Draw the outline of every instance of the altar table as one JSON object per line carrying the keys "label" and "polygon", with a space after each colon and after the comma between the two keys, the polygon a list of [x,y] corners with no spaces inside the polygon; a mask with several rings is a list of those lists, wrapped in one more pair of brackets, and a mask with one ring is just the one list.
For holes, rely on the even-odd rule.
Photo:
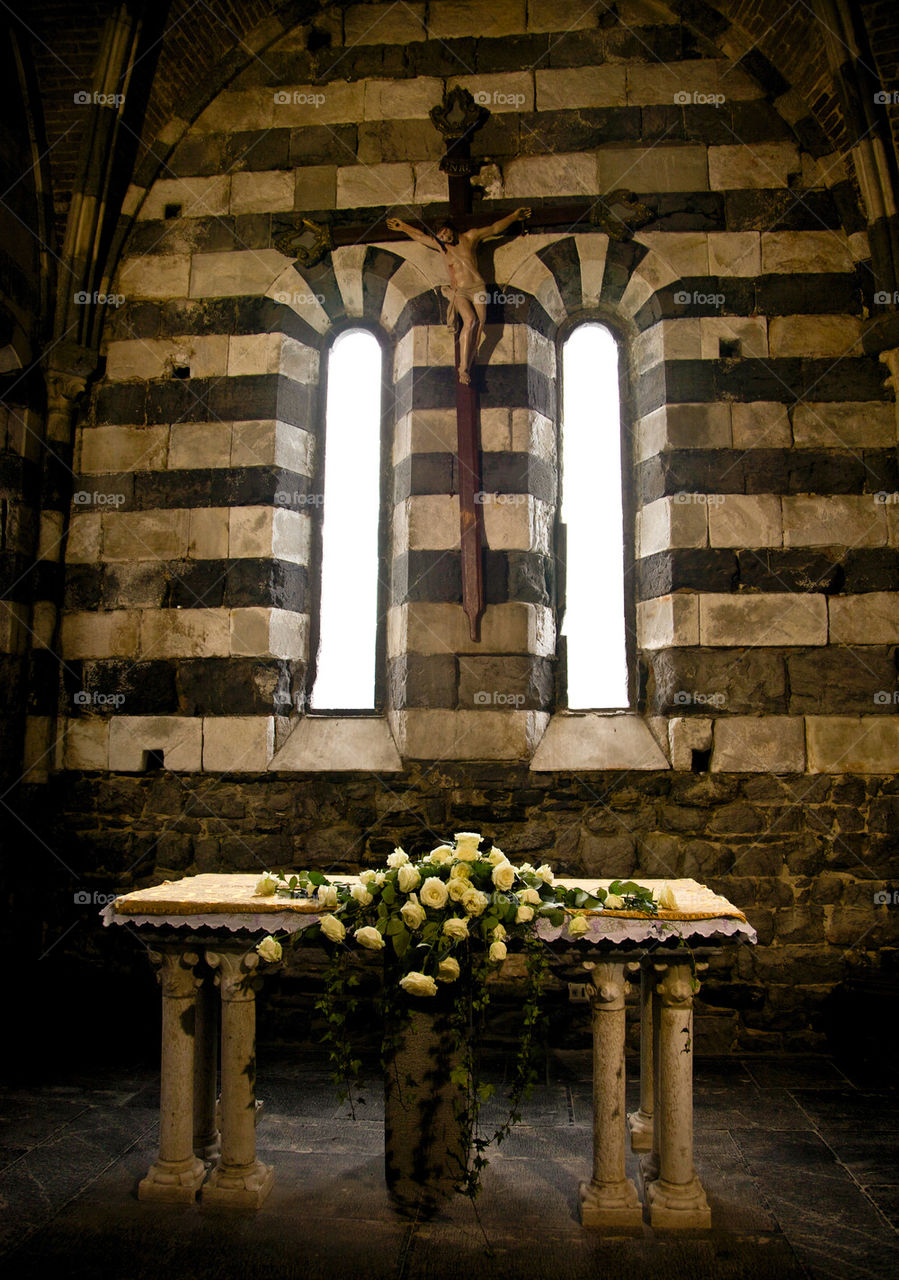
{"label": "altar table", "polygon": [[[615,1230],[640,1228],[645,1213],[636,1186],[625,1175],[626,1140],[641,1155],[639,1180],[653,1228],[709,1228],[711,1212],[693,1164],[692,1099],[692,1003],[699,986],[695,956],[728,943],[756,942],[755,932],[737,908],[696,881],[635,879],[658,893],[668,885],[677,907],[654,916],[613,910],[590,914],[588,932],[578,939],[541,918],[537,933],[547,941],[583,951],[593,1021],[593,1176],[579,1188],[582,1225]],[[239,1208],[259,1208],[271,1188],[275,1171],[256,1158],[255,995],[267,967],[255,949],[265,934],[292,934],[316,922],[324,912],[313,900],[255,897],[256,874],[205,874],[122,895],[102,911],[104,925],[132,926],[148,943],[162,988],[162,1046],[159,1156],[139,1185],[139,1199],[175,1203],[202,1202]],[[640,977],[640,1109],[625,1115],[625,1001],[630,977]],[[219,990],[221,1013],[221,1097],[216,1105],[217,1050],[215,985]],[[560,885],[596,891],[610,880],[559,880]],[[352,884],[358,877],[333,875],[332,880]]]}

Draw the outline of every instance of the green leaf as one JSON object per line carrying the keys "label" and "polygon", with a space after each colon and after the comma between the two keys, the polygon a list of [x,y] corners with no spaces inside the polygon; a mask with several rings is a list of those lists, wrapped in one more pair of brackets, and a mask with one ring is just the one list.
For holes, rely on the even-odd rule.
{"label": "green leaf", "polygon": [[329,883],[326,877],[320,872],[314,870],[309,872],[308,877],[309,882],[315,886],[318,887]]}
{"label": "green leaf", "polygon": [[401,931],[395,932],[391,935],[391,941],[394,952],[398,959],[402,959],[409,947],[411,939],[410,933],[401,924]]}

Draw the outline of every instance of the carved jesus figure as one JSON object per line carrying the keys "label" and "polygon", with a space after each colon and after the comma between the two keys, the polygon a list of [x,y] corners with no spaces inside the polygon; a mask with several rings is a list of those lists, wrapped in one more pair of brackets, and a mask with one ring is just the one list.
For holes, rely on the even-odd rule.
{"label": "carved jesus figure", "polygon": [[422,231],[396,218],[387,218],[387,226],[392,230],[401,231],[410,238],[443,255],[450,283],[441,289],[448,300],[447,325],[455,331],[457,315],[460,321],[458,379],[464,385],[470,385],[470,372],[478,349],[485,336],[487,293],[485,282],[478,268],[476,253],[481,241],[501,235],[517,220],[523,221],[530,216],[530,208],[522,207],[484,228],[475,228],[459,233],[451,221],[444,222],[434,235]]}

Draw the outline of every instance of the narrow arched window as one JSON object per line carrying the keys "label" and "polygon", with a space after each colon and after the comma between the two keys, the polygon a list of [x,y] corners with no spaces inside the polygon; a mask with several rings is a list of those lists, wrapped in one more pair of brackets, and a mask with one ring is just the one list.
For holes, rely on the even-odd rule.
{"label": "narrow arched window", "polygon": [[337,337],[330,350],[327,369],[319,642],[316,674],[310,701],[313,710],[372,710],[376,703],[376,659],[378,628],[378,598],[382,352],[376,337],[364,330],[348,330]]}
{"label": "narrow arched window", "polygon": [[567,668],[567,706],[572,709],[611,709],[629,706],[624,593],[624,560],[621,443],[617,341],[601,323],[583,323],[570,334],[562,349],[562,437],[561,458],[562,490],[561,517],[566,529],[564,548],[565,608],[562,633],[566,638]]}

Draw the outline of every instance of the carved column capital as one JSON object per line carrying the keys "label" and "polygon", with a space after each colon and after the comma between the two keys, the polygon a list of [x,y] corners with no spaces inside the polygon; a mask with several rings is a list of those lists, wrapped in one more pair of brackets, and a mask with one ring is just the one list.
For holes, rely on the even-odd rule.
{"label": "carved column capital", "polygon": [[255,950],[219,950],[207,950],[205,956],[206,962],[215,973],[215,983],[220,989],[222,1001],[251,1001],[255,999],[255,992],[262,986],[262,981],[257,972],[261,960]]}
{"label": "carved column capital", "polygon": [[682,963],[658,963],[653,966],[659,976],[656,981],[655,990],[665,1008],[691,1009],[694,997],[699,989],[699,982],[694,976],[690,963],[686,960]]}
{"label": "carved column capital", "polygon": [[164,997],[175,998],[192,997],[204,980],[193,971],[201,958],[196,952],[188,951],[166,950],[149,952],[149,959],[157,971],[156,975]]}

